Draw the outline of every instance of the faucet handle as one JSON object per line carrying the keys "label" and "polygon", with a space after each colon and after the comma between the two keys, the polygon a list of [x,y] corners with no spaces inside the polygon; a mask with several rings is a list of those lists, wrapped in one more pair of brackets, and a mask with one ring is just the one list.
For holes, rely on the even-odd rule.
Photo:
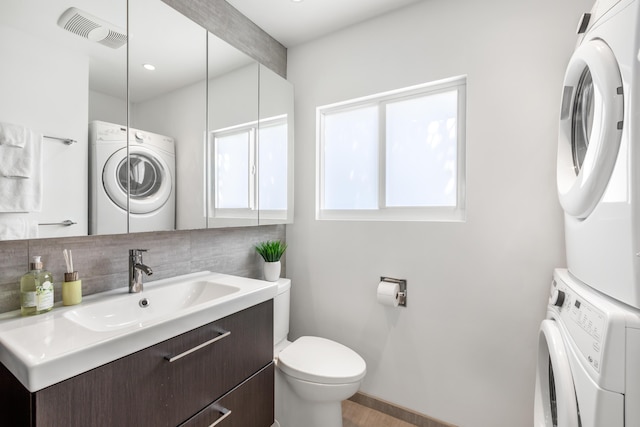
{"label": "faucet handle", "polygon": [[147,249],[131,249],[129,250],[130,256],[134,256],[141,255],[143,251],[144,252],[146,252],[149,250]]}

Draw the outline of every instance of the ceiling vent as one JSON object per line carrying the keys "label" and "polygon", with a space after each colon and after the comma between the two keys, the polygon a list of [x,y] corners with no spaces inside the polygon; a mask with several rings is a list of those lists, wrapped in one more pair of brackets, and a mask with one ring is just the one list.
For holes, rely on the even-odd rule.
{"label": "ceiling vent", "polygon": [[119,48],[126,44],[127,38],[124,31],[86,12],[72,6],[62,14],[58,21],[59,26],[71,32],[87,39],[115,49]]}

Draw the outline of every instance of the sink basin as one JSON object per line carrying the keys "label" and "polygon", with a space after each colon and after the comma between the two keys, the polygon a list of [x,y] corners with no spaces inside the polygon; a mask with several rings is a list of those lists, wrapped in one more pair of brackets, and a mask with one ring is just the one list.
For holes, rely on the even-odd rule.
{"label": "sink basin", "polygon": [[273,298],[277,292],[277,282],[270,282],[205,271],[168,279],[164,279],[145,283],[143,293],[130,294],[126,286],[109,291],[84,297],[81,305],[66,307],[56,305],[53,310],[42,315],[22,317],[18,311],[0,315],[0,361],[29,391],[34,392],[125,356]]}
{"label": "sink basin", "polygon": [[96,331],[105,331],[124,328],[134,325],[141,327],[148,323],[172,314],[182,309],[204,304],[240,291],[240,287],[227,285],[211,281],[200,280],[185,283],[181,282],[160,286],[135,294],[129,294],[119,297],[109,299],[65,312],[64,317],[86,328]]}

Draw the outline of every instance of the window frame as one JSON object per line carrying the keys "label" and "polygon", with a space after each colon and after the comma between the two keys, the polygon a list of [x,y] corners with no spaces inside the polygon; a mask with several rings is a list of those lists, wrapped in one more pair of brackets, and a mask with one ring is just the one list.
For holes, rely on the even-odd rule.
{"label": "window frame", "polygon": [[[316,220],[381,221],[465,221],[466,213],[466,76],[458,76],[450,78],[337,103],[317,107],[316,112]],[[386,206],[386,104],[447,92],[457,90],[457,117],[456,130],[457,134],[456,159],[456,206],[392,207]],[[325,209],[323,205],[324,201],[324,128],[325,116],[332,113],[343,112],[376,104],[378,112],[378,209]]]}

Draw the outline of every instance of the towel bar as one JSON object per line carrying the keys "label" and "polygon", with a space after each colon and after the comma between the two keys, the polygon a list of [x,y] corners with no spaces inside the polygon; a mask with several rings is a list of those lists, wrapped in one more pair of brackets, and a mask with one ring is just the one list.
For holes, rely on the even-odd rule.
{"label": "towel bar", "polygon": [[60,137],[50,136],[45,135],[42,137],[50,139],[54,139],[62,141],[64,144],[69,145],[76,143],[77,143],[77,141],[69,138],[62,138]]}
{"label": "towel bar", "polygon": [[51,226],[56,225],[67,226],[76,225],[77,223],[71,220],[64,220],[64,221],[52,223],[40,223],[37,225],[42,226]]}

